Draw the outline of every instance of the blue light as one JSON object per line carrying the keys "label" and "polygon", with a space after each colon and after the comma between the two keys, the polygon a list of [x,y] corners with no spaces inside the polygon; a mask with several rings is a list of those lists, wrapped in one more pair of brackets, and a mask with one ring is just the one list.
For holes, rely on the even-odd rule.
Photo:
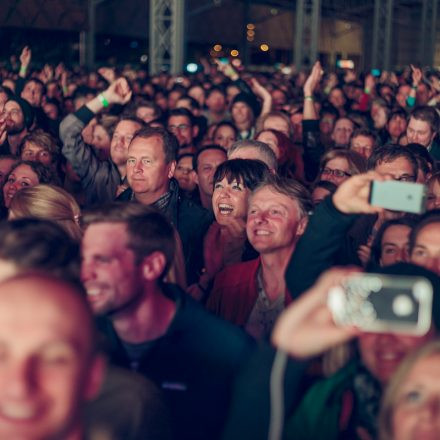
{"label": "blue light", "polygon": [[188,63],[186,67],[186,69],[189,73],[193,73],[197,72],[198,68],[198,65],[195,63]]}

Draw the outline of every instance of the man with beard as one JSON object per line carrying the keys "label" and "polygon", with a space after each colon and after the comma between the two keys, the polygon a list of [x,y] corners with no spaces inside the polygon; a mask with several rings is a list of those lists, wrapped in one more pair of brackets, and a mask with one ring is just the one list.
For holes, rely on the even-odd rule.
{"label": "man with beard", "polygon": [[230,402],[232,382],[242,362],[246,360],[253,349],[253,342],[242,331],[208,313],[177,286],[163,282],[174,255],[174,230],[163,215],[151,208],[140,204],[128,203],[110,205],[94,209],[83,216],[85,231],[82,243],[82,258],[81,277],[95,314],[100,315],[99,326],[108,341],[110,363],[137,371],[152,380],[163,389],[170,411],[176,439],[216,439],[220,436]]}
{"label": "man with beard", "polygon": [[6,138],[0,147],[0,154],[10,154],[17,155],[19,145],[23,139],[28,133],[34,121],[34,111],[27,101],[19,97],[11,97],[5,102],[3,113],[4,111],[5,120],[4,118],[6,133]]}

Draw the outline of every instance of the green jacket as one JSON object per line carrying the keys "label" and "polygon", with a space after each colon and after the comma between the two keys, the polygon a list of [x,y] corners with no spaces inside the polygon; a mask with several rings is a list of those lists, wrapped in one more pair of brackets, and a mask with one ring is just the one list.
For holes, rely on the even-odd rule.
{"label": "green jacket", "polygon": [[339,438],[342,405],[352,387],[353,379],[358,369],[359,362],[355,360],[340,370],[332,376],[314,385],[307,393],[301,403],[297,408],[293,415],[286,421],[285,434],[284,438],[288,440],[299,440],[303,439],[312,440],[330,440]]}

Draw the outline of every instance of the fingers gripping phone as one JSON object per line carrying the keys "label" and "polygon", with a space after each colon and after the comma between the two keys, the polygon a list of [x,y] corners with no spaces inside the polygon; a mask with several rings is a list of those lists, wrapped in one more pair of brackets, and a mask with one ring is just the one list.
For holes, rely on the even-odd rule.
{"label": "fingers gripping phone", "polygon": [[431,326],[433,288],[431,284],[425,277],[396,276],[377,274],[355,274],[347,279],[342,286],[335,287],[330,290],[328,296],[328,305],[330,309],[335,323],[341,326],[355,326],[367,332],[388,333],[403,333],[415,335],[422,335],[427,333]]}

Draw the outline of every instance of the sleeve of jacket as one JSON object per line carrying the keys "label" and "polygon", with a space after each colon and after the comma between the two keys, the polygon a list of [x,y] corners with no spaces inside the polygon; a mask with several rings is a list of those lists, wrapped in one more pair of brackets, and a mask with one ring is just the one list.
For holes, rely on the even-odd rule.
{"label": "sleeve of jacket", "polygon": [[337,210],[332,201],[332,197],[327,197],[316,209],[314,213],[311,217],[303,236],[299,239],[286,271],[286,279],[287,287],[293,299],[296,298],[313,284],[321,273],[331,267],[334,263],[335,257],[343,242],[346,233],[357,217],[356,215],[346,215]]}
{"label": "sleeve of jacket", "polygon": [[232,84],[238,87],[240,90],[242,92],[252,96],[256,99],[256,97],[252,90],[244,80],[240,79],[237,80],[232,83]]}
{"label": "sleeve of jacket", "polygon": [[318,174],[321,156],[323,155],[325,149],[320,140],[319,124],[319,120],[305,120],[302,122],[303,128],[303,152],[304,170],[305,176],[308,181],[313,181]]}
{"label": "sleeve of jacket", "polygon": [[60,125],[60,138],[62,142],[62,153],[72,166],[77,175],[81,180],[82,187],[86,190],[92,192],[96,189],[95,186],[99,184],[106,185],[106,182],[98,182],[97,179],[110,174],[110,170],[105,171],[101,169],[108,166],[107,162],[100,161],[94,153],[92,147],[86,144],[83,139],[81,133],[84,128],[94,115],[87,107],[83,106],[76,112],[65,117]]}

